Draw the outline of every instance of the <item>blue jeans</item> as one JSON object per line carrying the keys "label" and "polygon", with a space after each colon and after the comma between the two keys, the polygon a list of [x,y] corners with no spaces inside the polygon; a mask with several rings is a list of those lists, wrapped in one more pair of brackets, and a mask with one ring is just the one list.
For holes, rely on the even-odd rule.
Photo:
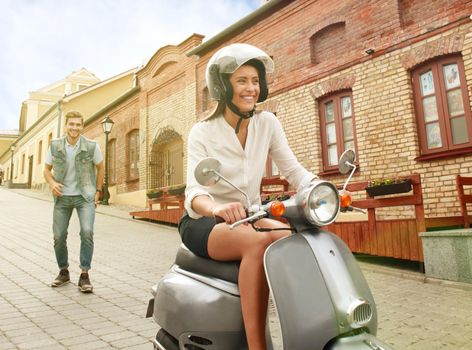
{"label": "blue jeans", "polygon": [[93,228],[95,217],[95,203],[86,201],[80,194],[76,196],[67,196],[57,197],[54,207],[53,218],[54,247],[57,263],[60,269],[69,267],[68,258],[67,239],[69,223],[74,207],[77,211],[80,223],[80,236],[81,240],[80,253],[80,268],[88,271],[91,267],[91,262],[93,254],[94,245],[93,236]]}

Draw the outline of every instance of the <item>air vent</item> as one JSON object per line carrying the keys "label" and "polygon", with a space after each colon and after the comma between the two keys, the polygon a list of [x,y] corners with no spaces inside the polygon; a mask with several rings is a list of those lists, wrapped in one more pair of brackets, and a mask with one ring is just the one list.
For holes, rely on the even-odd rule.
{"label": "air vent", "polygon": [[347,315],[347,319],[349,323],[352,328],[360,328],[368,324],[372,318],[373,312],[371,305],[367,301],[363,300],[357,300],[351,304]]}
{"label": "air vent", "polygon": [[190,336],[189,334],[188,339],[197,344],[204,345],[211,345],[212,343],[212,341],[208,339],[202,337],[191,335]]}

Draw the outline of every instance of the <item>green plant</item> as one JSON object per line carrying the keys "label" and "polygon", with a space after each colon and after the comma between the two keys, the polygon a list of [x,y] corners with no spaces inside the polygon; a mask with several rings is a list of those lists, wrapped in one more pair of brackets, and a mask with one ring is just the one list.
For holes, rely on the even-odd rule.
{"label": "green plant", "polygon": [[404,182],[408,180],[406,179],[402,179],[397,177],[395,178],[390,178],[376,179],[369,181],[368,187],[382,186],[387,185],[403,183]]}
{"label": "green plant", "polygon": [[181,194],[185,192],[186,184],[180,184],[178,185],[174,185],[168,188],[168,193],[172,195],[176,195]]}
{"label": "green plant", "polygon": [[146,194],[148,198],[158,198],[163,195],[163,191],[157,188],[153,189],[151,189],[147,190]]}

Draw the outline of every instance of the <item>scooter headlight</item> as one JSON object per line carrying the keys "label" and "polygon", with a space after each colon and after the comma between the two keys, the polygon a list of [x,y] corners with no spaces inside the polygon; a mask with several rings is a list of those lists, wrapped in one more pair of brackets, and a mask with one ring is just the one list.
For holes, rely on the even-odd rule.
{"label": "scooter headlight", "polygon": [[338,190],[332,183],[325,181],[317,181],[310,184],[306,189],[302,191],[302,206],[306,219],[311,223],[318,226],[323,226],[332,223],[336,218],[339,212],[340,206],[340,202]]}

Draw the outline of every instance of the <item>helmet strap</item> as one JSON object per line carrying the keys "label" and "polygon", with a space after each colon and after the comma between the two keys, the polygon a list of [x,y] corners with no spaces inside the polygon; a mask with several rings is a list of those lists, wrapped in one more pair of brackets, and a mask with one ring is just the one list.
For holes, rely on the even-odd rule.
{"label": "helmet strap", "polygon": [[235,129],[235,133],[238,134],[240,129],[241,121],[242,123],[243,119],[248,119],[252,117],[254,115],[255,111],[255,105],[254,107],[251,111],[244,113],[239,110],[239,108],[230,101],[231,102],[227,102],[227,105],[230,110],[234,113],[239,116],[239,120],[238,121]]}

